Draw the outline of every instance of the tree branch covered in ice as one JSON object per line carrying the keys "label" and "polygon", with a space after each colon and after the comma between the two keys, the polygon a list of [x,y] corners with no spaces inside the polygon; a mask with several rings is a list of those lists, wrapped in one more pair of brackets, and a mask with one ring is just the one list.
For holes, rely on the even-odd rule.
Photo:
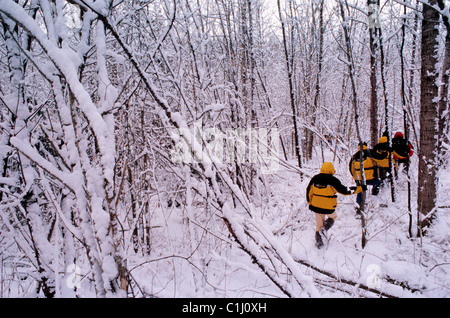
{"label": "tree branch covered in ice", "polygon": [[[353,185],[347,162],[359,144],[377,135],[376,119],[383,120],[388,131],[402,130],[404,118],[413,128],[411,142],[419,149],[419,101],[417,36],[419,32],[417,7],[413,1],[384,2],[380,22],[383,32],[374,32],[373,49],[368,47],[370,23],[365,3],[350,1],[275,1],[249,0],[208,0],[196,2],[185,0],[125,1],[103,0],[0,0],[0,252],[11,281],[0,277],[0,285],[21,296],[70,297],[246,296],[311,297],[335,295],[396,297],[424,291],[445,275],[447,260],[411,239],[406,243],[400,228],[405,215],[402,196],[395,206],[382,211],[383,195],[367,200],[367,246],[360,251],[360,225],[353,220],[354,198],[338,200],[338,215],[329,250],[317,251],[312,244],[314,216],[305,200],[306,185],[324,161],[333,161],[342,184]],[[442,70],[439,105],[443,115],[437,125],[446,130],[448,76]],[[369,126],[368,91],[384,96],[386,108],[375,111],[375,127]],[[389,265],[381,268],[372,287],[365,268],[380,260]],[[422,262],[433,269],[420,276],[402,275],[402,269],[412,264],[416,274],[425,271]],[[435,8],[448,26],[448,9],[438,0]],[[441,27],[437,54],[446,57],[444,31]],[[403,58],[398,51],[402,23],[405,27]],[[397,97],[401,75],[405,84],[403,105]],[[378,75],[387,83],[379,93],[376,80]],[[399,59],[407,65],[403,75],[398,72]],[[379,43],[384,44],[386,56],[378,54]],[[417,173],[410,174],[408,182],[416,182]],[[404,251],[405,246],[413,246],[414,254]],[[438,214],[445,202],[432,210]],[[368,81],[372,70],[376,81]],[[447,139],[438,139],[445,148]],[[372,57],[375,69],[367,63]],[[401,194],[401,185],[393,190]]]}

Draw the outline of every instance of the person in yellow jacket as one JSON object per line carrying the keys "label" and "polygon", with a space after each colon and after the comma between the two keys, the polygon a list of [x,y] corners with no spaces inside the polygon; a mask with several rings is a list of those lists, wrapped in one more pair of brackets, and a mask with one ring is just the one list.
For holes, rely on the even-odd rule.
{"label": "person in yellow jacket", "polygon": [[[361,164],[361,153],[362,155],[362,161],[364,170],[364,174],[365,184],[372,186],[372,195],[377,195],[379,192],[379,188],[381,183],[378,177],[378,171],[376,163],[371,155],[371,151],[367,148],[367,144],[363,142],[363,151],[360,150],[360,146],[358,146],[358,150],[352,157],[349,163],[349,170],[357,185],[362,185]],[[356,201],[359,206],[362,200],[362,193],[358,193]]]}
{"label": "person in yellow jacket", "polygon": [[370,151],[367,147],[367,143],[363,143],[363,151],[360,150],[360,146],[358,146],[358,150],[352,157],[349,163],[349,170],[352,176],[357,183],[362,180],[360,162],[361,156],[362,152],[362,160],[364,169],[364,173],[365,181],[369,184],[374,181],[377,177],[376,163],[371,156]]}
{"label": "person in yellow jacket", "polygon": [[[379,143],[374,146],[371,152],[371,156],[376,163],[378,168],[378,174],[382,182],[386,178],[389,171],[389,157],[392,150],[388,144],[388,137],[384,135],[379,139]],[[393,167],[395,167],[395,162],[392,158]]]}
{"label": "person in yellow jacket", "polygon": [[[355,194],[360,192],[364,189],[361,186],[349,188],[345,186],[334,176],[335,172],[334,165],[330,162],[325,162],[322,166],[319,174],[316,175],[312,178],[307,187],[306,194],[309,209],[315,213],[316,225],[316,229],[315,238],[317,247],[320,248],[324,245],[323,242],[322,237],[333,225],[338,216],[335,211],[337,204],[337,193],[345,195]],[[325,215],[328,218],[325,220]]]}

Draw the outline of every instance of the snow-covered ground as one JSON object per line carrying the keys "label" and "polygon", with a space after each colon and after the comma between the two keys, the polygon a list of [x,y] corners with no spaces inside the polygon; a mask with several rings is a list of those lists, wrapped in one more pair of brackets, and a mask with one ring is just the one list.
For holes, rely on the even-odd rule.
{"label": "snow-covered ground", "polygon": [[[315,221],[313,213],[307,207],[305,193],[309,178],[300,179],[298,174],[284,168],[266,179],[266,186],[254,208],[259,218],[272,232],[286,250],[299,262],[298,266],[305,275],[312,276],[322,297],[379,297],[376,293],[355,287],[350,282],[363,285],[393,296],[402,297],[450,297],[450,274],[449,239],[450,217],[447,212],[450,204],[449,170],[441,170],[439,189],[437,217],[425,238],[416,238],[416,181],[412,178],[413,239],[408,236],[409,218],[407,200],[407,187],[406,174],[401,172],[396,183],[396,203],[391,202],[390,188],[386,184],[377,196],[367,195],[367,242],[365,248],[361,248],[361,221],[355,215],[355,196],[339,196],[337,209],[338,219],[329,232],[329,243],[319,251],[314,244]],[[182,217],[183,209],[178,207],[162,220],[166,226],[161,226],[161,236],[157,239],[162,245],[153,249],[161,251],[160,257],[152,255],[147,263],[141,256],[129,260],[129,267],[145,292],[157,297],[285,297],[250,260],[249,256],[239,249],[226,234],[225,226],[221,232],[213,227],[207,231],[208,224],[218,224],[217,218],[212,211],[204,211],[203,225],[191,223],[190,230],[202,238],[186,243],[188,227]],[[347,163],[335,163],[337,176],[347,187],[354,184],[347,170]],[[288,283],[293,279],[284,267],[278,274]],[[311,176],[320,170],[320,162],[317,167],[309,167]],[[186,244],[196,245],[189,248],[192,254],[186,255]],[[333,276],[319,273],[316,268]],[[305,267],[305,262],[316,269]],[[336,277],[343,282],[336,281]]]}
{"label": "snow-covered ground", "polygon": [[[405,173],[400,172],[396,185],[397,202],[391,202],[390,188],[386,184],[377,196],[367,195],[367,242],[365,248],[361,248],[361,221],[355,215],[355,196],[339,196],[337,209],[338,219],[328,233],[329,241],[323,249],[318,250],[314,243],[315,221],[313,213],[307,208],[305,191],[310,177],[320,170],[321,161],[304,168],[309,175],[300,180],[299,175],[292,169],[281,168],[277,173],[266,176],[265,187],[261,187],[255,195],[253,205],[255,216],[266,228],[271,230],[278,242],[298,263],[298,268],[303,274],[312,278],[321,297],[379,297],[376,291],[398,297],[433,297],[442,298],[450,296],[450,235],[448,230],[450,226],[450,172],[447,168],[440,171],[437,216],[424,238],[416,238],[416,177],[412,177],[413,238],[409,237],[408,230],[407,185]],[[165,201],[156,198],[151,209],[151,251],[149,255],[134,254],[131,240],[126,248],[128,269],[132,279],[129,296],[144,297],[216,297],[240,298],[245,297],[286,297],[233,240],[219,214],[212,208],[194,204],[190,216],[183,205],[174,204],[170,207],[164,206]],[[95,297],[94,289],[89,279],[89,268],[81,261],[73,268],[62,268],[56,282],[59,286],[57,296],[70,297]],[[17,277],[17,270],[13,282],[8,282],[8,264],[4,262],[3,297],[40,297],[35,294],[36,287],[31,277]],[[346,162],[334,162],[337,177],[347,186],[353,185],[353,181],[348,171]],[[278,266],[276,276],[287,285],[296,286],[295,279],[285,266]],[[78,286],[75,294],[72,288]],[[361,284],[362,288],[358,288],[355,284]]]}

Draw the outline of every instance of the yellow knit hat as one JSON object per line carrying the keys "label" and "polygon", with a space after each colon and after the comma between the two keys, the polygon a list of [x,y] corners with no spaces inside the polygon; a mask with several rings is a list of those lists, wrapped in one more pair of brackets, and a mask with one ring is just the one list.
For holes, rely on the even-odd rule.
{"label": "yellow knit hat", "polygon": [[332,163],[330,162],[325,162],[322,166],[320,172],[322,173],[334,175],[335,171],[335,169]]}
{"label": "yellow knit hat", "polygon": [[381,139],[380,137],[378,142],[381,143],[387,143],[388,142],[388,138],[386,136],[382,136]]}

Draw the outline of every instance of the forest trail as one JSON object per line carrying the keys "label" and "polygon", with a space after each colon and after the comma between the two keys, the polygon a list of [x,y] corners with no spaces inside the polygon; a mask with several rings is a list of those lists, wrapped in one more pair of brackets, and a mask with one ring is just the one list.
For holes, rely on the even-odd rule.
{"label": "forest trail", "polygon": [[[407,204],[407,183],[406,174],[401,171],[397,180],[397,202],[391,202],[390,188],[387,181],[377,196],[370,195],[370,186],[367,195],[367,208],[365,213],[367,222],[367,243],[364,249],[361,248],[361,222],[355,212],[355,196],[339,196],[337,210],[338,217],[334,225],[328,232],[329,240],[321,250],[317,249],[314,238],[315,230],[314,214],[307,207],[305,190],[309,179],[299,182],[297,175],[287,172],[278,174],[274,179],[283,180],[277,187],[279,201],[271,204],[278,210],[272,214],[273,218],[268,224],[272,224],[272,229],[284,243],[295,260],[308,263],[327,273],[401,297],[444,297],[449,294],[447,288],[441,288],[449,283],[448,267],[439,266],[439,274],[435,265],[448,263],[446,253],[441,253],[445,247],[438,247],[436,240],[442,242],[449,235],[441,233],[434,237],[430,235],[422,239],[410,238],[408,232],[409,218]],[[306,273],[313,276],[318,283],[333,285],[336,281],[312,269],[306,269]],[[339,283],[345,295],[354,293],[347,284]],[[345,164],[337,169],[345,180]],[[374,297],[373,293],[360,290],[361,296]],[[448,220],[443,213],[440,223],[447,224]],[[336,297],[336,290],[330,288],[329,296]],[[440,226],[437,224],[430,232],[436,233]],[[279,228],[281,224],[285,224],[283,229]],[[353,185],[346,181],[344,185]],[[315,174],[312,168],[311,174]],[[449,183],[443,182],[443,186]]]}
{"label": "forest trail", "polygon": [[[1,0],[0,11],[0,297],[247,297],[372,297],[378,293],[361,286],[373,286],[387,296],[450,297],[450,208],[449,131],[450,17],[444,0],[390,1],[333,1],[269,0],[262,0],[198,1],[196,5],[186,0],[121,1],[29,1]],[[346,186],[354,186],[347,162],[366,141],[381,166],[390,162],[386,150],[400,158],[411,156],[411,208],[403,173],[395,184],[385,185],[377,197],[368,195],[364,229],[365,237],[362,241],[362,221],[355,217],[355,196],[338,196],[337,218],[324,249],[314,247],[315,216],[308,208],[305,192],[310,178],[318,172],[323,161],[334,163],[337,178]],[[324,185],[325,209],[334,207],[334,190]],[[405,141],[390,139],[402,131]],[[390,192],[398,194],[394,203]]]}

